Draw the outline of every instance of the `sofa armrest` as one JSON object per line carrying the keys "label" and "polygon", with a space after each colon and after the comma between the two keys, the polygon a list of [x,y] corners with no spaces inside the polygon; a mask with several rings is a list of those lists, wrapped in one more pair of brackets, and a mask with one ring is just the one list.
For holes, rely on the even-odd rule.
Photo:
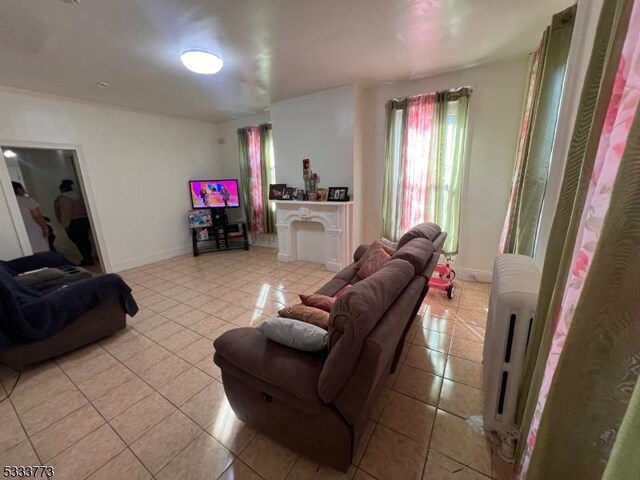
{"label": "sofa armrest", "polygon": [[5,267],[9,268],[12,274],[16,275],[16,274],[43,268],[54,268],[64,266],[72,266],[75,264],[59,253],[52,251],[42,252],[29,256],[18,258],[10,261],[4,262]]}
{"label": "sofa armrest", "polygon": [[235,376],[268,394],[307,410],[322,404],[317,392],[319,376],[324,364],[325,355],[299,351],[279,344],[268,339],[255,328],[248,327],[229,330],[214,341],[214,362],[221,368],[223,375],[228,374]]}

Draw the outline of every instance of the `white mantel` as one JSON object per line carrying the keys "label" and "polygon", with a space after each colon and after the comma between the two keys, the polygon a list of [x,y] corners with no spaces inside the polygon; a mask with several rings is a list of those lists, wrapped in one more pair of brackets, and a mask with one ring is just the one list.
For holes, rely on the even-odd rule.
{"label": "white mantel", "polygon": [[339,271],[350,263],[352,240],[353,202],[288,201],[284,200],[275,201],[276,207],[276,222],[278,237],[278,260],[284,262],[298,261],[297,229],[296,222],[315,222],[322,225],[324,238],[322,243],[325,249],[323,256],[326,268],[330,271]]}

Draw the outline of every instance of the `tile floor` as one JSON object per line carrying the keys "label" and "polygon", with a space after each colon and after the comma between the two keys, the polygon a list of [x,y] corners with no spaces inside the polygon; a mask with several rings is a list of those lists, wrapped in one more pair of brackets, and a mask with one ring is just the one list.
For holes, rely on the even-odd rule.
{"label": "tile floor", "polygon": [[[456,297],[449,301],[442,291],[430,291],[410,331],[399,368],[383,388],[350,471],[343,474],[318,465],[277,444],[237,420],[225,398],[219,370],[212,362],[212,340],[228,329],[255,324],[288,303],[297,303],[297,293],[313,292],[333,276],[316,263],[277,263],[274,250],[255,248],[248,252],[235,252],[197,257],[183,256],[121,273],[133,289],[141,309],[124,330],[105,340],[24,372],[9,400],[0,403],[0,464],[5,465],[53,465],[59,479],[222,479],[226,480],[327,479],[430,480],[508,478],[508,468],[493,458],[479,423],[482,410],[482,347],[489,285],[457,281]],[[12,385],[16,377],[6,369],[0,377],[5,387]]]}

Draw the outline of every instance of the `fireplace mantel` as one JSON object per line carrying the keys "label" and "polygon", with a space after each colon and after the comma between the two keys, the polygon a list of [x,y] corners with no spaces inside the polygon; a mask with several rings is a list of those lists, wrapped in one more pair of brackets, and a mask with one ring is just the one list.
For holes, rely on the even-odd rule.
{"label": "fireplace mantel", "polygon": [[326,268],[330,271],[339,271],[350,263],[350,252],[352,245],[352,218],[353,202],[285,201],[274,201],[276,205],[276,223],[278,235],[278,261],[289,262],[298,260],[298,256],[296,222],[315,222],[321,224],[324,230],[324,259]]}

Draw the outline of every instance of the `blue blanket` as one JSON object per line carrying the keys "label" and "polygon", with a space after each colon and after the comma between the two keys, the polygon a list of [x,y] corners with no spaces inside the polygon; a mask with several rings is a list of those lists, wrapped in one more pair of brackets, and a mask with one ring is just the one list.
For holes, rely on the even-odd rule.
{"label": "blue blanket", "polygon": [[41,292],[22,285],[4,268],[0,266],[0,349],[47,338],[59,332],[65,327],[99,305],[104,301],[116,298],[120,300],[126,312],[130,315],[134,315],[138,309],[137,305],[131,294],[131,289],[118,274],[109,274],[75,282],[58,288]]}

